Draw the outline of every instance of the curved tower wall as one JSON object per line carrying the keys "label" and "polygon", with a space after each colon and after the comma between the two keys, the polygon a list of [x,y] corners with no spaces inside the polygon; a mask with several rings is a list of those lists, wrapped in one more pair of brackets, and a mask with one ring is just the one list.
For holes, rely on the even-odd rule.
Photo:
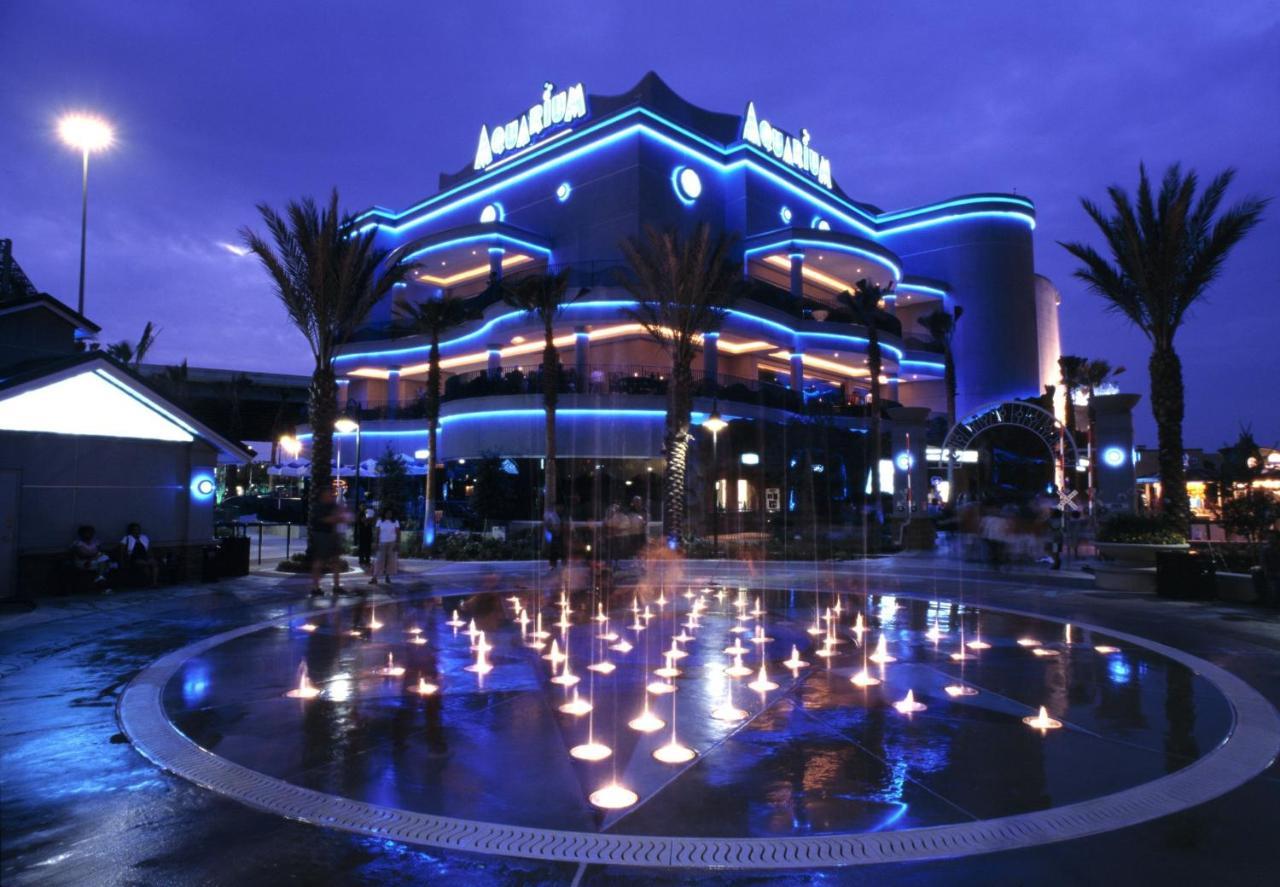
{"label": "curved tower wall", "polygon": [[953,341],[957,372],[957,410],[960,417],[997,400],[1035,396],[1041,393],[1042,361],[1031,230],[1025,221],[1015,217],[991,215],[930,225],[883,236],[882,242],[900,256],[911,273],[946,281],[951,287],[950,306],[959,305],[965,309]]}

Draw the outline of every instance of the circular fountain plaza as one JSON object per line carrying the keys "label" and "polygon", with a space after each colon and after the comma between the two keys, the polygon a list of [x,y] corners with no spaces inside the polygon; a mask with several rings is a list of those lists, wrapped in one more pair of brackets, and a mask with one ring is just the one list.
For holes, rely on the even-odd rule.
{"label": "circular fountain plaza", "polygon": [[121,722],[135,745],[156,763],[216,792],[298,820],[428,846],[547,859],[651,866],[806,867],[957,856],[1073,838],[1152,819],[1218,796],[1264,769],[1276,752],[1275,710],[1236,677],[1202,660],[1126,634],[950,601],[832,589],[672,585],[618,588],[608,598],[553,590],[346,606],[248,626],[190,645],[155,662],[130,685],[121,704]]}

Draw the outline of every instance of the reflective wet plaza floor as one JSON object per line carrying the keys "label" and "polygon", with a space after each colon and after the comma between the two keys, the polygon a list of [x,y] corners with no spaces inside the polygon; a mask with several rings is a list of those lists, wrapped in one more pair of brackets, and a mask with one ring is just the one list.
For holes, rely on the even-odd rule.
{"label": "reflective wet plaza floor", "polygon": [[[1231,707],[1217,690],[1187,667],[1144,648],[1077,627],[940,600],[785,589],[645,587],[616,590],[608,606],[589,593],[572,596],[563,625],[559,601],[498,595],[412,599],[298,617],[229,641],[187,662],[165,688],[164,705],[177,727],[209,752],[300,786],[384,806],[502,824],[631,834],[759,837],[851,833],[954,823],[1030,812],[1114,793],[1180,769],[1227,737]],[[615,781],[637,793],[638,803],[613,812],[590,804],[591,792]],[[698,757],[675,765],[655,760],[652,752],[671,741],[674,733]],[[592,739],[613,751],[602,761],[575,760],[570,750]],[[1023,722],[1043,705],[1062,728],[1037,730]],[[629,726],[646,708],[667,725],[651,732]],[[532,639],[537,621],[516,622],[521,608],[539,615],[550,639]],[[301,699],[287,696],[304,674],[319,695]],[[489,673],[471,672],[482,636]],[[904,713],[894,706],[910,691],[921,711]],[[565,663],[546,662],[551,641],[568,655]],[[715,716],[727,700],[741,712],[728,721]],[[864,671],[879,683],[857,687],[849,678]],[[591,711],[562,712],[575,699]],[[662,666],[673,665],[680,675],[663,678]],[[573,687],[552,682],[568,673]]]}
{"label": "reflective wet plaza floor", "polygon": [[[1034,809],[1156,778],[1211,750],[1226,728],[1220,699],[1197,678],[1124,643],[1120,654],[1098,654],[1092,635],[1055,657],[1036,657],[1014,641],[1034,624],[984,613],[982,637],[994,645],[965,666],[965,678],[984,690],[976,699],[951,701],[930,682],[958,676],[958,664],[934,657],[927,637],[932,611],[908,595],[1035,611],[1053,619],[1103,625],[1184,649],[1238,674],[1274,702],[1280,698],[1280,622],[1265,610],[1094,593],[1082,578],[977,572],[900,559],[870,565],[874,591],[898,596],[887,685],[867,691],[872,704],[851,704],[852,638],[829,666],[816,661],[805,589],[835,580],[858,588],[861,566],[779,565],[772,578],[798,589],[795,624],[785,624],[786,599],[769,600],[770,677],[781,685],[761,706],[757,694],[734,695],[752,719],[739,725],[712,725],[701,712],[716,701],[705,663],[728,638],[710,614],[677,679],[679,738],[701,754],[689,767],[660,766],[647,755],[659,738],[622,735],[614,760],[641,797],[634,809],[607,817],[581,799],[612,763],[585,765],[566,757],[586,725],[555,710],[565,691],[548,683],[549,667],[520,645],[506,615],[490,628],[494,668],[481,691],[475,674],[458,670],[474,655],[447,625],[453,603],[434,608],[424,595],[461,596],[486,583],[503,591],[534,588],[543,572],[533,565],[436,565],[412,586],[413,599],[377,600],[379,630],[358,638],[340,633],[359,614],[306,600],[303,583],[266,576],[106,599],[49,602],[32,614],[0,617],[0,876],[5,884],[449,883],[454,884],[739,884],[1272,883],[1271,835],[1280,816],[1277,767],[1215,801],[1149,823],[1063,843],[954,860],[780,873],[697,872],[572,865],[421,849],[304,824],[243,806],[164,772],[136,753],[120,733],[114,708],[121,689],[139,670],[165,653],[229,629],[285,617],[289,626],[234,641],[191,662],[164,694],[173,719],[217,754],[245,761],[332,792],[405,806],[461,803],[492,817],[527,815],[513,799],[535,797],[548,817],[617,833],[656,833],[669,825],[662,811],[676,811],[683,831],[748,834],[811,834],[993,816],[1012,806]],[[621,688],[596,700],[605,727],[639,702],[640,668],[619,658],[619,669],[596,684]],[[402,687],[433,663],[443,691],[436,712]],[[280,697],[311,658],[311,672],[327,694],[309,702]],[[1021,724],[1021,716],[1042,702],[1067,725],[1043,737]],[[749,571],[730,565],[697,565],[697,576],[750,583]],[[910,686],[929,708],[908,718],[883,703],[900,699]],[[796,681],[782,664],[793,642],[814,665]],[[390,651],[408,672],[397,682],[372,674]],[[581,694],[589,689],[585,646],[570,640]],[[421,620],[429,643],[418,649],[398,633],[408,620]],[[350,673],[346,700],[332,698],[333,677]],[[943,607],[944,651],[958,644]],[[670,696],[654,699],[654,712],[668,719]],[[841,622],[848,637],[854,596],[848,596]],[[1038,641],[1061,645],[1049,621]],[[654,773],[680,776],[669,785],[648,781]],[[295,627],[307,620],[320,626],[312,636]],[[504,751],[480,753],[491,737]]]}

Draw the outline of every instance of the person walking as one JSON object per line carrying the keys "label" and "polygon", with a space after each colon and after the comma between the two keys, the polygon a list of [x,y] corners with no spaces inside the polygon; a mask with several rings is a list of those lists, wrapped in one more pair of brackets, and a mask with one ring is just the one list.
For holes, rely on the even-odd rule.
{"label": "person walking", "polygon": [[381,518],[377,523],[375,529],[378,545],[373,564],[371,584],[376,585],[381,575],[384,584],[390,585],[392,576],[398,571],[398,551],[401,531],[400,523],[395,519],[391,508],[383,509]]}
{"label": "person walking", "polygon": [[370,568],[372,564],[372,558],[373,536],[376,512],[372,508],[368,508],[359,514],[356,525],[356,539],[358,562],[361,567]]}
{"label": "person walking", "polygon": [[325,490],[321,495],[318,518],[309,542],[311,561],[312,597],[321,596],[323,592],[320,584],[323,573],[332,571],[333,581],[332,591],[335,596],[346,593],[341,584],[341,547],[346,513],[332,490]]}

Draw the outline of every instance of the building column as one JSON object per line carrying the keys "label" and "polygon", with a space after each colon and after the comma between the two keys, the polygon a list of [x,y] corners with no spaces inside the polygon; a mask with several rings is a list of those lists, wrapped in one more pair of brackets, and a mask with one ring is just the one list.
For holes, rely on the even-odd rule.
{"label": "building column", "polygon": [[488,376],[495,379],[501,376],[501,345],[496,343],[492,343],[487,346],[487,372]]}
{"label": "building column", "polygon": [[800,299],[803,297],[803,279],[804,253],[801,251],[794,251],[789,254],[790,262],[790,292],[793,298]]}
{"label": "building column", "polygon": [[790,358],[790,382],[792,390],[803,397],[804,366],[802,352],[798,347],[792,350]]}
{"label": "building column", "polygon": [[388,372],[386,388],[387,414],[389,418],[394,418],[401,399],[401,390],[400,367],[391,367]]}
{"label": "building column", "polygon": [[575,326],[574,353],[575,362],[574,366],[575,370],[577,389],[578,393],[586,393],[588,385],[590,338],[584,326]]}
{"label": "building column", "polygon": [[336,405],[338,413],[341,414],[346,408],[349,399],[350,383],[350,379],[342,378],[336,379],[337,385],[337,401]]}
{"label": "building column", "polygon": [[711,332],[704,335],[703,343],[704,375],[707,385],[714,387],[718,385],[718,348],[719,332]]}
{"label": "building column", "polygon": [[[1092,397],[1091,403],[1094,419],[1095,438],[1093,445],[1094,484],[1098,502],[1113,511],[1134,511],[1136,503],[1136,468],[1133,457],[1133,424],[1132,411],[1142,396],[1135,394],[1115,394]],[[1078,449],[1084,450],[1083,434],[1076,439]]]}
{"label": "building column", "polygon": [[495,282],[501,280],[503,272],[502,261],[505,251],[502,247],[490,247],[488,251],[489,255],[490,275]]}

